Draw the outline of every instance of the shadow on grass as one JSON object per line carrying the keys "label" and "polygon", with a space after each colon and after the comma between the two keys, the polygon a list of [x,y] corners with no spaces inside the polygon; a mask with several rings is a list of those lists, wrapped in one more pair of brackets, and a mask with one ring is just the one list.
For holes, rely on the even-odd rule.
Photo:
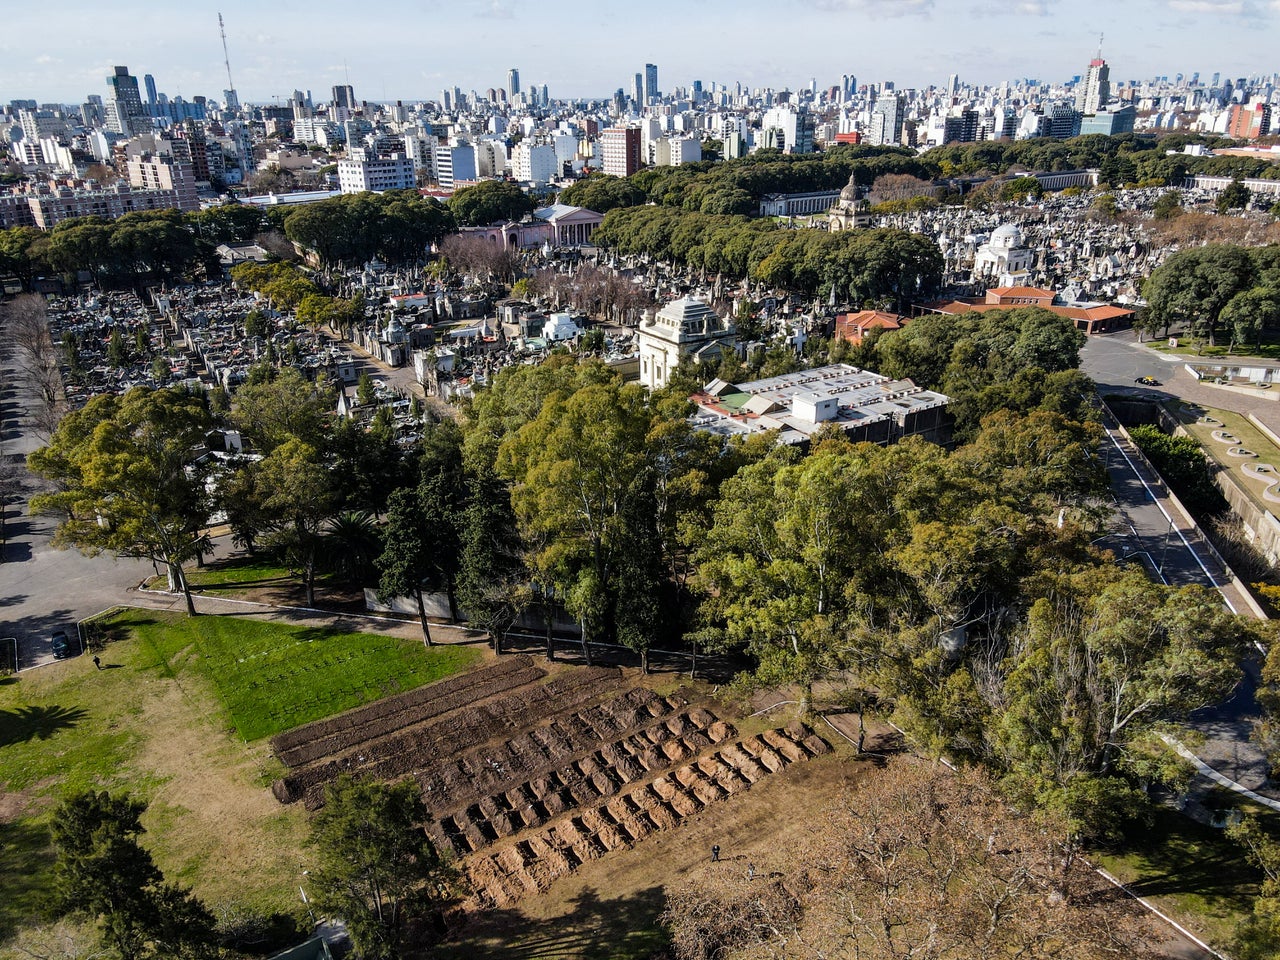
{"label": "shadow on grass", "polygon": [[87,716],[87,712],[80,707],[68,708],[54,705],[50,706],[28,706],[10,710],[0,710],[0,747],[36,740],[46,740],[59,731],[75,727]]}
{"label": "shadow on grass", "polygon": [[52,892],[51,874],[54,858],[48,830],[25,821],[0,822],[0,942],[6,939],[22,926],[47,921],[51,914],[49,902]]}
{"label": "shadow on grass", "polygon": [[496,909],[483,914],[483,919],[460,930],[448,941],[439,945],[430,955],[438,960],[463,960],[482,955],[487,960],[620,960],[648,958],[666,943],[667,939],[657,920],[664,907],[663,887],[654,886],[615,897],[603,897],[593,888],[587,887],[573,901],[569,911],[558,917],[547,919],[529,918],[517,909]]}
{"label": "shadow on grass", "polygon": [[1191,820],[1170,810],[1159,809],[1150,827],[1113,852],[1139,859],[1140,876],[1126,885],[1135,893],[1145,897],[1192,894],[1211,900],[1230,901],[1247,913],[1261,879],[1261,872],[1246,862],[1242,849],[1224,836],[1222,832]]}

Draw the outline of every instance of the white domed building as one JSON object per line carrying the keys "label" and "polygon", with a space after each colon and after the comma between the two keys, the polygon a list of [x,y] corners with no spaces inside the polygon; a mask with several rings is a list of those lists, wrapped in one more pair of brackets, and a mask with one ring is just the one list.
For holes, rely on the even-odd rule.
{"label": "white domed building", "polygon": [[1026,246],[1022,232],[1016,225],[1006,224],[994,230],[987,242],[980,247],[975,256],[972,279],[984,281],[1000,286],[1014,286],[1025,285],[1029,277],[1029,272],[1035,261],[1035,252]]}
{"label": "white domed building", "polygon": [[855,175],[851,175],[849,182],[841,191],[839,201],[828,211],[828,228],[830,233],[867,227],[871,225],[873,219],[868,201],[859,199]]}

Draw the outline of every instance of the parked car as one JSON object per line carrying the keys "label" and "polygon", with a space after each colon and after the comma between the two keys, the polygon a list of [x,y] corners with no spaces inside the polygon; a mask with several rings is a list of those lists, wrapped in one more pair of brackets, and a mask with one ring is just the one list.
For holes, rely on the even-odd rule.
{"label": "parked car", "polygon": [[1149,376],[1141,376],[1136,378],[1135,382],[1141,385],[1148,386],[1161,386],[1160,382],[1153,377]]}
{"label": "parked car", "polygon": [[52,635],[52,650],[54,658],[60,660],[65,659],[72,655],[72,647],[66,630],[57,630]]}

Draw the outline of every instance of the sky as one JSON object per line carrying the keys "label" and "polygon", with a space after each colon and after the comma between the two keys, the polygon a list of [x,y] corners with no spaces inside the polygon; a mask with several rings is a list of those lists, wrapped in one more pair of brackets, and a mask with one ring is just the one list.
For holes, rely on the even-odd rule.
{"label": "sky", "polygon": [[478,91],[505,86],[508,67],[518,67],[523,87],[546,83],[551,97],[607,97],[651,62],[658,65],[661,91],[694,81],[798,89],[815,78],[821,90],[851,73],[860,82],[894,81],[899,87],[941,86],[952,72],[977,85],[1023,78],[1060,82],[1083,73],[1101,41],[1113,82],[1177,74],[1243,76],[1280,71],[1280,0],[627,0],[373,0],[366,4],[328,0],[184,0],[178,3],[68,0],[54,7],[4,0],[0,44],[0,104],[16,98],[80,104],[90,93],[106,95],[105,77],[117,63],[139,77],[152,73],[161,92],[190,98],[198,94],[220,99],[227,82],[217,18],[223,13],[234,82],[242,102],[285,102],[296,87],[327,101],[332,85],[350,82],[359,101],[438,99],[445,86]]}

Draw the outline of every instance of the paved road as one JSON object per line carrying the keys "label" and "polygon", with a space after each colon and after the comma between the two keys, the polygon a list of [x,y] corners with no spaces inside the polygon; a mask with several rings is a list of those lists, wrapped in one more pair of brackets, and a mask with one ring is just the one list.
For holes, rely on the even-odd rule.
{"label": "paved road", "polygon": [[[51,660],[51,633],[60,627],[75,636],[74,622],[120,601],[124,591],[152,573],[151,564],[108,557],[87,558],[74,550],[56,550],[49,544],[56,524],[48,517],[32,517],[27,514],[28,497],[4,506],[7,536],[0,564],[0,640],[11,637],[18,639],[19,666],[24,668]],[[0,447],[4,456],[19,462],[41,442],[31,429],[27,389],[10,361],[0,363]]]}
{"label": "paved road", "polygon": [[[1196,583],[1220,589],[1229,608],[1245,612],[1244,600],[1203,543],[1203,539],[1168,502],[1160,503],[1164,485],[1116,430],[1110,430],[1104,453],[1121,521],[1121,534],[1104,544],[1116,550],[1118,556],[1137,555],[1154,575],[1175,586]],[[1163,400],[1176,398],[1251,414],[1280,430],[1280,403],[1202,384],[1185,369],[1186,358],[1165,356],[1135,344],[1132,332],[1091,338],[1082,352],[1082,369],[1096,381],[1102,393],[1158,394]],[[1205,742],[1195,749],[1200,759],[1226,777],[1262,794],[1280,797],[1280,789],[1269,780],[1266,758],[1251,740],[1252,729],[1260,714],[1255,695],[1259,679],[1259,659],[1253,656],[1242,663],[1245,678],[1226,702],[1194,714],[1190,726],[1205,736]],[[1162,382],[1159,388],[1140,387],[1133,381],[1140,376],[1151,376]]]}

